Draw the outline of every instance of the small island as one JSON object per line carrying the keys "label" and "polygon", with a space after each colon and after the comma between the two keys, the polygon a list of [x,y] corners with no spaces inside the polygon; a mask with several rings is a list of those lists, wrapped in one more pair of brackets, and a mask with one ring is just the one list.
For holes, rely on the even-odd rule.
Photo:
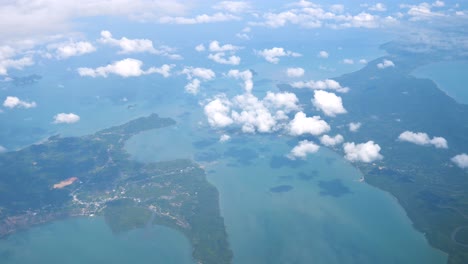
{"label": "small island", "polygon": [[232,253],[229,247],[223,219],[220,214],[217,189],[206,180],[204,169],[189,160],[177,160],[153,163],[143,163],[132,160],[124,148],[126,140],[142,131],[165,127],[175,124],[174,120],[153,114],[147,117],[138,118],[127,123],[100,131],[92,135],[80,137],[67,137],[53,136],[43,143],[33,145],[17,151],[0,154],[0,238],[29,227],[69,217],[103,216],[106,222],[115,233],[123,232],[135,228],[143,228],[149,225],[164,225],[178,230],[187,236],[193,247],[193,257],[197,262],[208,264],[231,263]]}

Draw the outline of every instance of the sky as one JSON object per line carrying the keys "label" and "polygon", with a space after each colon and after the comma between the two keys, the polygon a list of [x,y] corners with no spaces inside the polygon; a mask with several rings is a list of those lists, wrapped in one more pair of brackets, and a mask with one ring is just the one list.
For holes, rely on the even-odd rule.
{"label": "sky", "polygon": [[[324,61],[331,61],[340,67],[350,65],[361,67],[374,58],[356,57],[335,57],[334,50],[324,48],[305,55],[306,47],[291,43],[293,38],[298,43],[306,43],[332,37],[364,38],[373,34],[394,39],[407,44],[418,44],[416,52],[427,52],[431,50],[456,50],[462,55],[468,54],[468,4],[461,1],[435,1],[431,2],[411,1],[336,1],[218,1],[86,0],[78,1],[38,0],[0,1],[0,81],[8,82],[25,70],[36,65],[52,65],[81,57],[115,54],[114,60],[98,62],[94,60],[71,69],[80,78],[136,78],[149,75],[157,75],[163,78],[177,77],[187,80],[183,88],[188,95],[198,96],[208,124],[214,129],[236,128],[241,133],[280,133],[292,136],[311,135],[317,137],[324,146],[343,145],[345,156],[350,161],[371,162],[383,159],[378,142],[348,142],[340,135],[326,135],[331,129],[328,119],[347,114],[346,105],[339,95],[350,90],[332,79],[309,79],[309,69],[293,65],[294,61],[313,56],[315,60],[324,62],[323,70],[332,69]],[[314,91],[311,102],[318,115],[307,116],[294,93],[270,91],[262,95],[255,93],[254,73],[247,68],[257,61],[279,68],[292,87],[299,89],[310,89]],[[438,148],[448,148],[449,144],[440,135],[429,135],[420,131],[402,131],[399,141]],[[41,106],[32,99],[19,98],[13,92],[4,98],[0,113],[5,114],[15,109],[34,109]],[[234,94],[207,94],[205,85],[220,78],[233,79],[240,89]],[[303,158],[319,149],[317,143],[304,140],[294,147],[288,155],[290,159]],[[62,112],[53,117],[53,124],[72,124],[83,121],[79,114]],[[451,160],[461,168],[468,167],[468,160],[463,153]],[[381,70],[397,67],[391,60],[385,59],[376,65]],[[361,124],[353,123],[348,125],[351,131],[358,131]],[[230,135],[222,134],[219,141],[228,141]],[[371,37],[360,42],[372,41]],[[0,145],[0,151],[7,150]]]}

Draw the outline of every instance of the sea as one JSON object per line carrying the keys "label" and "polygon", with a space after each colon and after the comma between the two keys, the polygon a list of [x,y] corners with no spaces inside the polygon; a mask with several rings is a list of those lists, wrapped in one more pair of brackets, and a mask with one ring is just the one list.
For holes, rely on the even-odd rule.
{"label": "sea", "polygon": [[[208,181],[218,189],[220,205],[236,264],[259,263],[303,263],[330,264],[339,263],[374,264],[412,263],[441,264],[447,262],[446,254],[430,246],[422,233],[415,230],[408,216],[392,195],[360,181],[363,175],[350,163],[334,151],[323,147],[305,160],[290,161],[285,156],[296,142],[288,136],[273,134],[246,135],[235,131],[215,131],[208,126],[201,106],[206,99],[220,93],[230,96],[243,93],[239,81],[226,78],[221,73],[233,67],[215,65],[194,52],[185,54],[186,59],[180,64],[213,68],[217,73],[217,80],[203,83],[198,97],[183,92],[183,88],[187,82],[184,76],[176,74],[168,78],[152,75],[133,78],[110,77],[106,78],[84,78],[77,75],[76,68],[83,66],[95,67],[109,63],[115,54],[104,50],[100,55],[85,56],[64,61],[38,63],[22,72],[12,72],[18,75],[38,74],[43,77],[38,83],[18,88],[10,82],[1,82],[0,97],[17,96],[25,100],[34,100],[38,106],[33,109],[4,109],[1,115],[0,145],[11,151],[39,142],[54,134],[65,136],[81,136],[155,112],[161,116],[174,118],[177,122],[176,126],[143,132],[127,141],[126,148],[134,160],[149,162],[185,158],[193,159],[205,168]],[[191,257],[192,249],[187,238],[177,231],[160,226],[155,226],[114,235],[101,217],[86,217],[53,222],[16,233],[0,241],[0,264],[49,263],[195,263]],[[342,42],[320,31],[312,36],[300,35],[302,43],[288,41],[288,37],[278,40],[279,44],[304,54],[301,58],[283,58],[281,66],[259,61],[249,48],[242,51],[244,61],[240,69],[254,69],[256,73],[254,93],[260,96],[268,90],[276,91],[275,84],[285,78],[284,70],[291,66],[306,68],[304,80],[329,78],[357,70],[363,66],[356,62],[361,59],[370,60],[386,54],[377,47],[389,38],[381,36],[361,38],[362,31],[349,33],[350,42]],[[74,112],[82,118],[77,124],[53,124],[53,116],[60,112]],[[317,58],[317,53],[326,47],[330,53],[328,60]],[[137,55],[149,66],[157,65],[162,59],[149,60],[143,55]],[[258,39],[257,47],[272,48],[275,44]],[[217,140],[222,133],[230,133],[231,141],[222,143]],[[352,65],[340,63],[343,58],[352,58],[356,63]],[[198,40],[192,40],[185,44],[193,49]]]}

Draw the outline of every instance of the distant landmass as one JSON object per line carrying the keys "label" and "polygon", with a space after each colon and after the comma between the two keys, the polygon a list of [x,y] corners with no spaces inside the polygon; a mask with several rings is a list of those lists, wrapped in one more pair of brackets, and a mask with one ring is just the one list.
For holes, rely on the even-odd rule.
{"label": "distant landmass", "polygon": [[[416,53],[408,51],[394,43],[389,43],[383,46],[391,55],[374,60],[361,70],[334,79],[344,86],[352,88],[348,93],[340,94],[348,114],[336,117],[332,120],[338,127],[337,131],[349,142],[366,142],[371,139],[381,146],[384,159],[372,164],[355,164],[364,174],[367,182],[393,194],[406,211],[416,229],[423,232],[431,245],[449,254],[448,264],[461,264],[468,263],[468,249],[461,242],[468,240],[465,228],[468,224],[468,173],[450,162],[450,158],[458,154],[468,152],[468,105],[460,104],[440,90],[433,81],[414,77],[410,73],[417,67],[446,59],[454,60],[457,55],[432,50],[427,53]],[[445,137],[449,145],[449,149],[436,149],[397,141],[399,134],[406,130],[422,132]],[[313,109],[310,99],[313,95],[313,91],[305,89],[297,90],[286,84],[278,84],[280,90],[297,93],[301,104],[305,105],[304,109]],[[346,125],[351,122],[360,122],[364,125],[357,132],[350,132]],[[382,70],[376,66],[385,59],[390,60],[396,65]],[[309,110],[308,115],[314,114]]]}
{"label": "distant landmass", "polygon": [[124,148],[125,142],[131,137],[143,131],[165,127],[175,124],[174,120],[153,114],[147,117],[138,118],[122,125],[109,128],[88,136],[63,138],[59,136],[53,136],[43,143],[32,145],[21,150],[0,154],[0,237],[6,236],[20,230],[66,217],[89,216],[99,215],[104,217],[109,226],[116,233],[155,224],[164,225],[181,231],[187,236],[193,246],[193,258],[201,263],[231,263],[232,253],[229,247],[223,219],[220,214],[217,189],[206,181],[204,171],[196,164],[188,160],[177,160],[153,163],[142,163],[132,160]]}

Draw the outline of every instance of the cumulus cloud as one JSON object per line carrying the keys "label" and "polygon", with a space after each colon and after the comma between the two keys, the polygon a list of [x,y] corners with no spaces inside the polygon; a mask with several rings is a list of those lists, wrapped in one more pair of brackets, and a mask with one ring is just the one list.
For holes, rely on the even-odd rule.
{"label": "cumulus cloud", "polygon": [[256,51],[257,55],[261,56],[262,57],[267,61],[271,63],[277,64],[280,60],[280,57],[298,57],[303,56],[299,53],[298,53],[286,50],[283,48],[279,47],[275,47],[270,49],[265,49],[261,51]]}
{"label": "cumulus cloud", "polygon": [[387,10],[387,9],[385,5],[386,4],[380,3],[376,3],[376,4],[369,7],[369,10],[374,11],[383,12]]}
{"label": "cumulus cloud", "polygon": [[345,64],[352,65],[354,64],[354,60],[350,59],[343,59],[343,63]]}
{"label": "cumulus cloud", "polygon": [[297,88],[301,89],[303,88],[307,88],[315,90],[327,90],[325,89],[333,90],[338,92],[345,93],[349,91],[349,87],[342,87],[340,83],[334,80],[328,79],[325,80],[321,80],[317,81],[311,80],[306,82],[302,81],[295,82],[291,83],[292,88]]}
{"label": "cumulus cloud", "polygon": [[211,69],[195,67],[186,67],[179,73],[184,74],[185,74],[187,78],[190,82],[185,86],[185,91],[188,93],[193,94],[197,94],[199,91],[201,84],[201,80],[206,81],[213,80],[216,76],[216,74]]}
{"label": "cumulus cloud", "polygon": [[361,64],[367,64],[368,63],[366,59],[360,59],[359,62]]}
{"label": "cumulus cloud", "polygon": [[144,70],[141,67],[143,66],[143,62],[139,60],[129,58],[125,58],[127,59],[120,60],[106,66],[99,67],[94,69],[82,67],[77,69],[80,76],[97,77],[108,77],[108,75],[113,74],[118,75],[124,77],[137,77],[142,75],[146,75],[156,73],[160,74],[165,77],[169,77],[171,69],[176,66],[165,64],[159,68],[154,67]]}
{"label": "cumulus cloud", "polygon": [[67,124],[75,123],[79,121],[80,119],[81,118],[77,115],[73,113],[60,113],[56,115],[55,114],[53,123],[56,124],[64,123]]}
{"label": "cumulus cloud", "polygon": [[336,136],[332,137],[328,135],[323,135],[320,139],[320,141],[323,145],[331,147],[332,146],[334,146],[343,143],[344,139],[342,135],[338,134]]}
{"label": "cumulus cloud", "polygon": [[244,87],[245,91],[249,93],[252,91],[253,87],[253,75],[251,71],[249,70],[242,71],[236,70],[230,70],[227,75],[229,77],[231,77],[236,79],[240,79],[244,81]]}
{"label": "cumulus cloud", "polygon": [[257,132],[264,133],[270,133],[277,129],[277,122],[276,118],[272,115],[268,108],[264,105],[262,101],[250,93],[247,93],[233,97],[235,105],[241,109],[240,111],[232,111],[232,117],[235,122],[240,125],[243,132],[246,133],[253,133]]}
{"label": "cumulus cloud", "polygon": [[223,52],[219,52],[217,53],[208,55],[208,58],[216,62],[221,64],[234,65],[239,65],[241,61],[241,58],[238,56],[232,55],[227,58],[225,56],[227,55]]}
{"label": "cumulus cloud", "polygon": [[124,54],[139,53],[143,53],[147,52],[152,54],[165,56],[174,59],[180,59],[182,58],[179,54],[174,54],[174,49],[166,46],[158,47],[160,48],[155,48],[152,41],[148,39],[129,39],[125,37],[118,39],[113,38],[111,32],[105,30],[101,32],[101,37],[98,41],[101,43],[119,47],[120,49],[119,53]]}
{"label": "cumulus cloud", "polygon": [[212,15],[203,14],[192,18],[184,17],[173,17],[169,16],[161,17],[159,20],[160,23],[165,24],[201,24],[221,22],[240,20],[241,20],[241,18],[232,14],[222,13],[219,12]]}
{"label": "cumulus cloud", "polygon": [[231,138],[232,137],[226,134],[224,134],[220,136],[219,141],[219,142],[223,142],[221,143],[229,141]]}
{"label": "cumulus cloud", "polygon": [[321,119],[319,116],[307,117],[305,113],[301,112],[296,113],[294,118],[289,124],[289,133],[294,136],[297,136],[305,134],[310,134],[316,136],[327,132],[331,129],[328,123]]}
{"label": "cumulus cloud", "polygon": [[345,158],[352,162],[363,162],[367,163],[382,159],[384,157],[380,153],[381,147],[372,141],[367,141],[369,142],[358,144],[353,143],[355,142],[348,143],[350,142],[344,143],[343,147],[345,154]]}
{"label": "cumulus cloud", "polygon": [[468,155],[464,153],[457,155],[451,158],[451,161],[457,165],[459,167],[463,169],[467,169],[468,167]]}
{"label": "cumulus cloud", "polygon": [[297,158],[305,159],[306,158],[308,154],[316,153],[320,148],[319,146],[314,143],[307,140],[304,140],[299,142],[299,144],[295,146],[287,156],[289,159],[293,159],[293,160]]}
{"label": "cumulus cloud", "polygon": [[214,9],[219,10],[226,11],[232,13],[240,13],[248,11],[252,8],[251,7],[250,3],[241,1],[222,1],[213,6]]}
{"label": "cumulus cloud", "polygon": [[360,128],[363,125],[359,122],[352,122],[348,124],[349,131],[353,132],[357,132]]}
{"label": "cumulus cloud", "polygon": [[296,78],[301,77],[304,75],[305,71],[303,68],[297,67],[295,68],[288,68],[286,71],[287,76],[292,78]]}
{"label": "cumulus cloud", "polygon": [[286,113],[290,113],[288,112],[299,110],[300,108],[298,104],[299,103],[299,99],[297,97],[294,93],[285,92],[279,93],[267,92],[267,94],[263,100],[264,104],[268,106],[275,109],[281,109]]}
{"label": "cumulus cloud", "polygon": [[383,62],[377,64],[377,67],[380,69],[384,69],[390,67],[395,67],[395,65],[392,61],[385,59],[384,58]]}
{"label": "cumulus cloud", "polygon": [[214,52],[221,52],[232,51],[236,51],[242,48],[243,47],[236,46],[231,44],[227,44],[221,45],[218,40],[217,42],[216,40],[211,42],[210,43],[208,47],[209,51]]}
{"label": "cumulus cloud", "polygon": [[204,107],[204,111],[209,123],[213,127],[222,128],[230,125],[233,123],[233,119],[230,116],[230,107],[231,103],[224,97],[218,97],[208,103]]}
{"label": "cumulus cloud", "polygon": [[329,53],[326,51],[320,51],[317,56],[320,58],[327,58],[329,57]]}
{"label": "cumulus cloud", "polygon": [[30,102],[25,101],[21,100],[17,97],[11,96],[7,96],[3,103],[3,105],[4,107],[12,109],[13,108],[24,108],[28,109],[29,108],[33,108],[37,106],[37,105],[34,101]]}
{"label": "cumulus cloud", "polygon": [[315,90],[314,93],[314,97],[312,100],[312,102],[316,109],[324,112],[325,115],[333,117],[337,115],[338,114],[342,114],[347,113],[346,109],[343,106],[342,102],[342,98],[333,93],[324,91],[322,90]]}
{"label": "cumulus cloud", "polygon": [[96,51],[96,49],[92,44],[92,43],[84,41],[81,41],[77,42],[66,42],[54,44],[49,45],[48,48],[50,50],[55,50],[55,54],[56,58],[60,59],[64,59],[75,56],[80,56],[86,54],[91,53]]}
{"label": "cumulus cloud", "polygon": [[201,52],[206,50],[205,46],[202,44],[200,44],[196,46],[195,49],[196,51]]}
{"label": "cumulus cloud", "polygon": [[32,58],[28,56],[23,57],[18,59],[14,59],[8,56],[1,56],[1,53],[0,55],[0,75],[7,75],[10,68],[21,70],[26,67],[34,64],[34,62]]}
{"label": "cumulus cloud", "polygon": [[419,145],[432,145],[437,148],[448,148],[448,145],[446,140],[442,137],[434,137],[431,139],[427,133],[407,131],[406,131],[402,133],[401,133],[398,138],[400,141],[404,141],[412,143]]}

